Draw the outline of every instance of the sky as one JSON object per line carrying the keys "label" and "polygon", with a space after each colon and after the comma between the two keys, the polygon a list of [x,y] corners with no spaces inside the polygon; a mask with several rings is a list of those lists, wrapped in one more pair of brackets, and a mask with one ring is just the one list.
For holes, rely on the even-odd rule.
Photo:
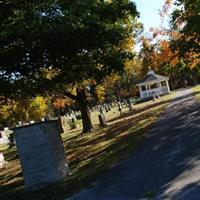
{"label": "sky", "polygon": [[[133,0],[136,4],[137,9],[140,14],[140,16],[139,21],[143,23],[144,24],[145,32],[148,32],[150,27],[159,27],[161,24],[161,19],[159,15],[159,10],[161,10],[164,4],[165,0]],[[162,26],[167,27],[168,27],[168,20],[170,19],[166,19],[162,25]]]}
{"label": "sky", "polygon": [[[140,14],[140,16],[139,21],[143,24],[144,28],[144,30],[143,34],[151,37],[151,33],[149,31],[150,28],[153,27],[158,27],[158,28],[162,26],[164,28],[169,28],[169,17],[165,17],[163,23],[158,11],[162,10],[165,0],[131,0],[136,3],[137,10]],[[137,42],[135,48],[136,52],[139,52],[141,48],[141,42],[138,43]],[[173,8],[172,6],[172,8],[171,11]],[[173,3],[173,0],[172,1]]]}

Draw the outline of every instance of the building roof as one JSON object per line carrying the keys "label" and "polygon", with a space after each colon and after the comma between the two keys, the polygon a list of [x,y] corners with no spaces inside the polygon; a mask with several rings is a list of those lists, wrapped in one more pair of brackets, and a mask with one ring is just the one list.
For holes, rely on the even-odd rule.
{"label": "building roof", "polygon": [[159,82],[167,80],[169,80],[169,79],[168,77],[157,74],[155,74],[153,70],[149,70],[146,76],[142,81],[137,84],[138,86],[141,85],[147,85],[145,84],[149,83],[153,82],[151,83]]}

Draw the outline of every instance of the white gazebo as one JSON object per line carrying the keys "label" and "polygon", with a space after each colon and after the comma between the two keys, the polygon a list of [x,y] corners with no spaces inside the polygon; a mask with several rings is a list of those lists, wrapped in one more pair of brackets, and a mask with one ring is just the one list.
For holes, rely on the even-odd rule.
{"label": "white gazebo", "polygon": [[161,95],[165,94],[170,93],[169,83],[168,82],[169,78],[167,77],[156,74],[155,74],[153,70],[149,70],[146,76],[143,81],[139,83],[136,85],[139,89],[141,99],[145,99],[153,97],[156,95]]}

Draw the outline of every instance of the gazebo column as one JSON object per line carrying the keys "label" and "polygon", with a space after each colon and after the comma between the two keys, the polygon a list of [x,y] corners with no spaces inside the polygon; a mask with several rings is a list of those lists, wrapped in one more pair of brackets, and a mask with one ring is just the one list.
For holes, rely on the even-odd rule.
{"label": "gazebo column", "polygon": [[170,89],[169,85],[168,80],[166,80],[166,84],[168,93],[170,93]]}
{"label": "gazebo column", "polygon": [[159,95],[160,94],[162,94],[162,86],[160,81],[156,83],[158,84]]}
{"label": "gazebo column", "polygon": [[143,94],[141,86],[138,86],[141,99],[143,98]]}

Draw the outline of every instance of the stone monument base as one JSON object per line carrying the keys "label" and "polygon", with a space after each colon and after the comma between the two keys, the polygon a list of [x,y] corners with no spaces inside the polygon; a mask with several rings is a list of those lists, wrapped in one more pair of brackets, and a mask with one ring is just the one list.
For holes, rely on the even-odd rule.
{"label": "stone monument base", "polygon": [[31,190],[37,190],[59,181],[63,179],[68,173],[68,166],[66,162],[63,145],[60,134],[60,125],[57,119],[52,121],[47,121],[16,128],[14,129],[14,133],[17,149],[19,154],[19,158],[21,163],[26,189]]}

